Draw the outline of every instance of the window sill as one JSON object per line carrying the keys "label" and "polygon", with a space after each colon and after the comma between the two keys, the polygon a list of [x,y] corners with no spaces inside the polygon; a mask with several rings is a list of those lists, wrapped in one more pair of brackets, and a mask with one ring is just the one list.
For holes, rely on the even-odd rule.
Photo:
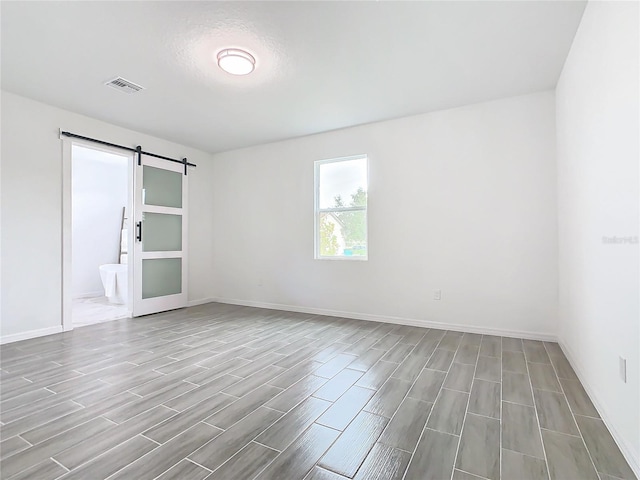
{"label": "window sill", "polygon": [[368,256],[319,256],[314,258],[314,260],[318,260],[345,261],[368,261]]}

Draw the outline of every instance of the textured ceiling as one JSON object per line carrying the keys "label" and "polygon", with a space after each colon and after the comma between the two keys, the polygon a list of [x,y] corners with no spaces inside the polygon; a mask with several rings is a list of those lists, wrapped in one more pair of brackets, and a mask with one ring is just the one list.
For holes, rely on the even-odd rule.
{"label": "textured ceiling", "polygon": [[[1,77],[3,89],[99,119],[206,150],[217,152],[350,126],[554,88],[586,3],[581,1],[424,2],[1,2]],[[216,51],[228,46],[245,48],[257,57],[257,70],[247,77],[234,77],[219,70],[214,60]],[[102,85],[117,74],[146,87],[143,92],[129,96]]]}

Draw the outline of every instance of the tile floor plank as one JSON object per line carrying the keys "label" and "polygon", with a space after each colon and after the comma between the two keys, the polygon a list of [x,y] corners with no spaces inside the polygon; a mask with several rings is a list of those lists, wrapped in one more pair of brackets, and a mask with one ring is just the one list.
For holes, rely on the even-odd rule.
{"label": "tile floor plank", "polygon": [[525,355],[528,362],[538,363],[551,364],[549,356],[547,353],[543,343],[539,341],[527,340],[523,340],[522,342]]}
{"label": "tile floor plank", "polygon": [[196,450],[219,436],[222,430],[204,423],[200,423],[186,431],[131,463],[111,477],[110,480],[123,480],[127,479],[146,480],[154,479],[187,457]]}
{"label": "tile floor plank", "polygon": [[[286,412],[302,401],[316,392],[321,387],[328,383],[327,379],[313,375],[309,375],[306,377],[294,384],[266,403],[266,406],[285,412]],[[332,386],[339,386],[344,377],[339,375],[335,377],[329,382],[334,382]]]}
{"label": "tile floor plank", "polygon": [[454,474],[453,472],[452,480],[487,480],[482,477],[476,476],[458,469],[454,469]]}
{"label": "tile floor plank", "polygon": [[281,412],[264,407],[259,408],[223,432],[213,440],[189,455],[189,458],[199,464],[211,470],[215,470],[223,464],[232,456],[238,452],[247,444],[254,439],[282,416]]}
{"label": "tile floor plank", "polygon": [[489,417],[500,419],[501,397],[501,387],[500,383],[486,381],[484,380],[474,379],[468,407],[468,412]]}
{"label": "tile floor plank", "polygon": [[4,438],[0,443],[0,460],[10,456],[31,446],[27,441],[18,436],[14,436],[9,438]]}
{"label": "tile floor plank", "polygon": [[479,346],[471,344],[462,344],[457,351],[454,358],[454,363],[459,364],[463,364],[475,366],[480,349]]}
{"label": "tile floor plank", "polygon": [[191,428],[200,422],[210,417],[238,399],[234,397],[220,393],[208,399],[204,400],[190,408],[174,415],[166,420],[155,425],[142,432],[145,436],[159,443],[164,443],[183,432]]}
{"label": "tile floor plank", "polygon": [[26,470],[15,476],[11,477],[14,480],[32,480],[36,479],[41,480],[52,480],[58,478],[68,472],[64,468],[56,463],[52,459],[47,459],[39,464]]}
{"label": "tile floor plank", "polygon": [[363,376],[362,372],[346,368],[315,391],[313,395],[317,398],[333,402],[337,400],[354,384]]}
{"label": "tile floor plank", "polygon": [[502,387],[502,396],[503,400],[524,405],[534,406],[532,391],[528,374],[515,373],[507,371],[503,371],[502,378],[503,378]]}
{"label": "tile floor plank", "polygon": [[360,378],[356,383],[357,386],[377,390],[381,387],[396,369],[399,365],[389,362],[379,361]]}
{"label": "tile floor plank", "polygon": [[206,419],[207,423],[223,429],[227,429],[250,413],[266,403],[280,393],[281,389],[267,385],[264,385],[249,394],[241,398],[230,404],[210,417]]}
{"label": "tile floor plank", "polygon": [[420,436],[429,416],[433,404],[412,398],[406,397],[400,406],[385,430],[380,437],[379,442],[389,446],[398,448],[412,453],[418,442]]}
{"label": "tile floor plank", "polygon": [[558,393],[534,389],[534,398],[541,428],[571,435],[579,435],[579,431],[576,425],[568,405],[565,397]]}
{"label": "tile floor plank", "polygon": [[266,480],[303,479],[339,436],[340,432],[334,430],[314,423],[311,427],[273,461],[262,473],[257,476],[255,480]]}
{"label": "tile floor plank", "polygon": [[503,372],[510,372],[522,374],[528,374],[528,372],[525,358],[524,353],[520,352],[503,351],[502,358],[502,368]]}
{"label": "tile floor plank", "polygon": [[444,372],[427,369],[425,368],[421,373],[418,378],[412,386],[409,392],[408,396],[424,401],[434,403],[447,376]]}
{"label": "tile floor plank", "polygon": [[316,420],[316,423],[338,430],[344,430],[347,426],[365,406],[376,392],[373,390],[360,387],[354,385],[338,400],[331,405],[321,417]]}
{"label": "tile floor plank", "polygon": [[428,428],[442,432],[459,435],[461,431],[469,398],[469,394],[446,389],[442,390],[432,409],[431,415],[427,424]]}
{"label": "tile floor plank", "polygon": [[502,449],[502,478],[507,479],[532,480],[549,480],[548,472],[544,459],[536,458],[525,455],[506,449]]}
{"label": "tile floor plank", "polygon": [[503,448],[531,456],[539,458],[544,460],[544,454],[541,441],[535,409],[532,407],[505,402],[502,403],[502,444]]}
{"label": "tile floor plank", "polygon": [[479,354],[483,356],[494,357],[500,358],[502,352],[501,337],[491,336],[487,335],[483,335]]}
{"label": "tile floor plank", "polygon": [[448,373],[445,381],[443,385],[444,387],[452,390],[456,390],[469,393],[471,390],[475,368],[475,362],[474,365],[457,363],[454,362],[451,367]]}
{"label": "tile floor plank", "polygon": [[453,470],[456,453],[460,437],[432,430],[426,428],[422,437],[412,457],[405,475],[405,480],[439,480],[451,478]]}
{"label": "tile floor plank", "polygon": [[460,442],[455,468],[489,479],[500,480],[500,420],[469,414],[466,419]]}
{"label": "tile floor plank", "polygon": [[576,416],[577,423],[586,445],[597,471],[608,475],[617,477],[626,480],[635,480],[635,475],[627,463],[601,419],[581,416]]}
{"label": "tile floor plank", "polygon": [[502,347],[503,351],[520,352],[524,352],[523,347],[522,340],[517,338],[503,337],[502,340]]}
{"label": "tile floor plank", "polygon": [[501,361],[499,358],[480,355],[476,367],[475,378],[495,382],[501,382]]}
{"label": "tile floor plank", "polygon": [[571,409],[575,415],[590,416],[588,417],[600,418],[599,414],[580,383],[578,380],[560,379],[561,386]]}
{"label": "tile floor plank", "polygon": [[348,478],[343,476],[324,469],[320,467],[316,466],[309,473],[303,480],[345,480]]}
{"label": "tile floor plank", "polygon": [[103,418],[98,417],[88,422],[66,431],[48,439],[39,444],[16,453],[3,460],[0,466],[0,471],[2,478],[8,478],[24,470],[30,466],[38,464],[55,455],[63,451],[104,432],[115,425]]}
{"label": "tile floor plank", "polygon": [[54,459],[68,469],[71,470],[97,457],[133,437],[141,433],[145,430],[159,423],[176,414],[177,413],[161,405],[134,417],[128,421],[119,425],[115,425],[90,442],[85,442],[81,448],[71,448],[53,456]]}
{"label": "tile floor plank", "polygon": [[313,397],[309,397],[292,409],[256,438],[256,441],[260,443],[276,450],[282,451],[300,435],[321,415],[333,404],[330,402]]}
{"label": "tile floor plank", "polygon": [[387,418],[363,411],[358,415],[320,460],[319,466],[336,473],[349,477],[353,477],[384,429],[388,422]]}
{"label": "tile floor plank", "polygon": [[403,476],[411,457],[410,453],[378,443],[373,447],[354,478],[354,480],[402,480]]}
{"label": "tile floor plank", "polygon": [[207,478],[207,480],[217,480],[246,479],[253,478],[260,472],[278,456],[279,452],[254,442],[250,442],[245,447],[232,457]]}
{"label": "tile floor plank", "polygon": [[542,435],[544,445],[547,457],[550,480],[578,479],[583,480],[598,480],[598,476],[587,451],[581,438],[551,431],[543,430]]}
{"label": "tile floor plank", "polygon": [[176,479],[185,480],[202,480],[209,476],[211,472],[210,471],[187,460],[183,460],[155,479],[157,480],[172,480]]}
{"label": "tile floor plank", "polygon": [[446,349],[437,348],[430,357],[426,365],[426,368],[446,372],[448,371],[453,360],[455,356],[455,351],[453,351]]}
{"label": "tile floor plank", "polygon": [[528,363],[529,373],[532,385],[534,389],[558,392],[562,392],[561,387],[552,365],[532,363]]}
{"label": "tile floor plank", "polygon": [[364,411],[388,418],[391,418],[404,398],[412,384],[392,377],[385,383],[371,399],[364,408]]}

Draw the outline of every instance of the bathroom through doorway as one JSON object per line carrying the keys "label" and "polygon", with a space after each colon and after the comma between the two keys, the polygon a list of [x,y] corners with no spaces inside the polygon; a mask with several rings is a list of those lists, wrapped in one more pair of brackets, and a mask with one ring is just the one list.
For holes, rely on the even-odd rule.
{"label": "bathroom through doorway", "polygon": [[130,247],[132,240],[131,226],[132,200],[131,156],[78,144],[72,144],[71,149],[71,271],[70,285],[72,326],[76,327],[124,318],[131,317],[130,272]]}

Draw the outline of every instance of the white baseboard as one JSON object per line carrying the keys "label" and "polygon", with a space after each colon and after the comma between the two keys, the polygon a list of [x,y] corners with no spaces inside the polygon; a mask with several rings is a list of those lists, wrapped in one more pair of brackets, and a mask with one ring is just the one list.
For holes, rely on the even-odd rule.
{"label": "white baseboard", "polygon": [[213,298],[208,301],[229,304],[286,311],[329,316],[388,323],[463,332],[491,335],[513,337],[535,340],[550,341],[554,342],[558,339],[555,334],[481,327],[463,324],[453,324],[417,319],[352,312],[348,312],[317,308],[253,301],[223,298]]}
{"label": "white baseboard", "polygon": [[205,304],[214,302],[217,301],[213,298],[204,298],[206,299],[192,300],[188,301],[187,303],[187,307],[191,307]]}
{"label": "white baseboard", "polygon": [[62,325],[51,327],[14,334],[0,337],[0,344],[5,344],[38,337],[59,333],[63,332]]}
{"label": "white baseboard", "polygon": [[577,362],[576,358],[566,344],[559,338],[557,342],[574,370],[585,390],[620,450],[637,477],[640,478],[640,460],[636,455],[631,447],[628,443],[619,433],[609,418],[608,411],[605,407],[603,402],[585,376],[584,371]]}

